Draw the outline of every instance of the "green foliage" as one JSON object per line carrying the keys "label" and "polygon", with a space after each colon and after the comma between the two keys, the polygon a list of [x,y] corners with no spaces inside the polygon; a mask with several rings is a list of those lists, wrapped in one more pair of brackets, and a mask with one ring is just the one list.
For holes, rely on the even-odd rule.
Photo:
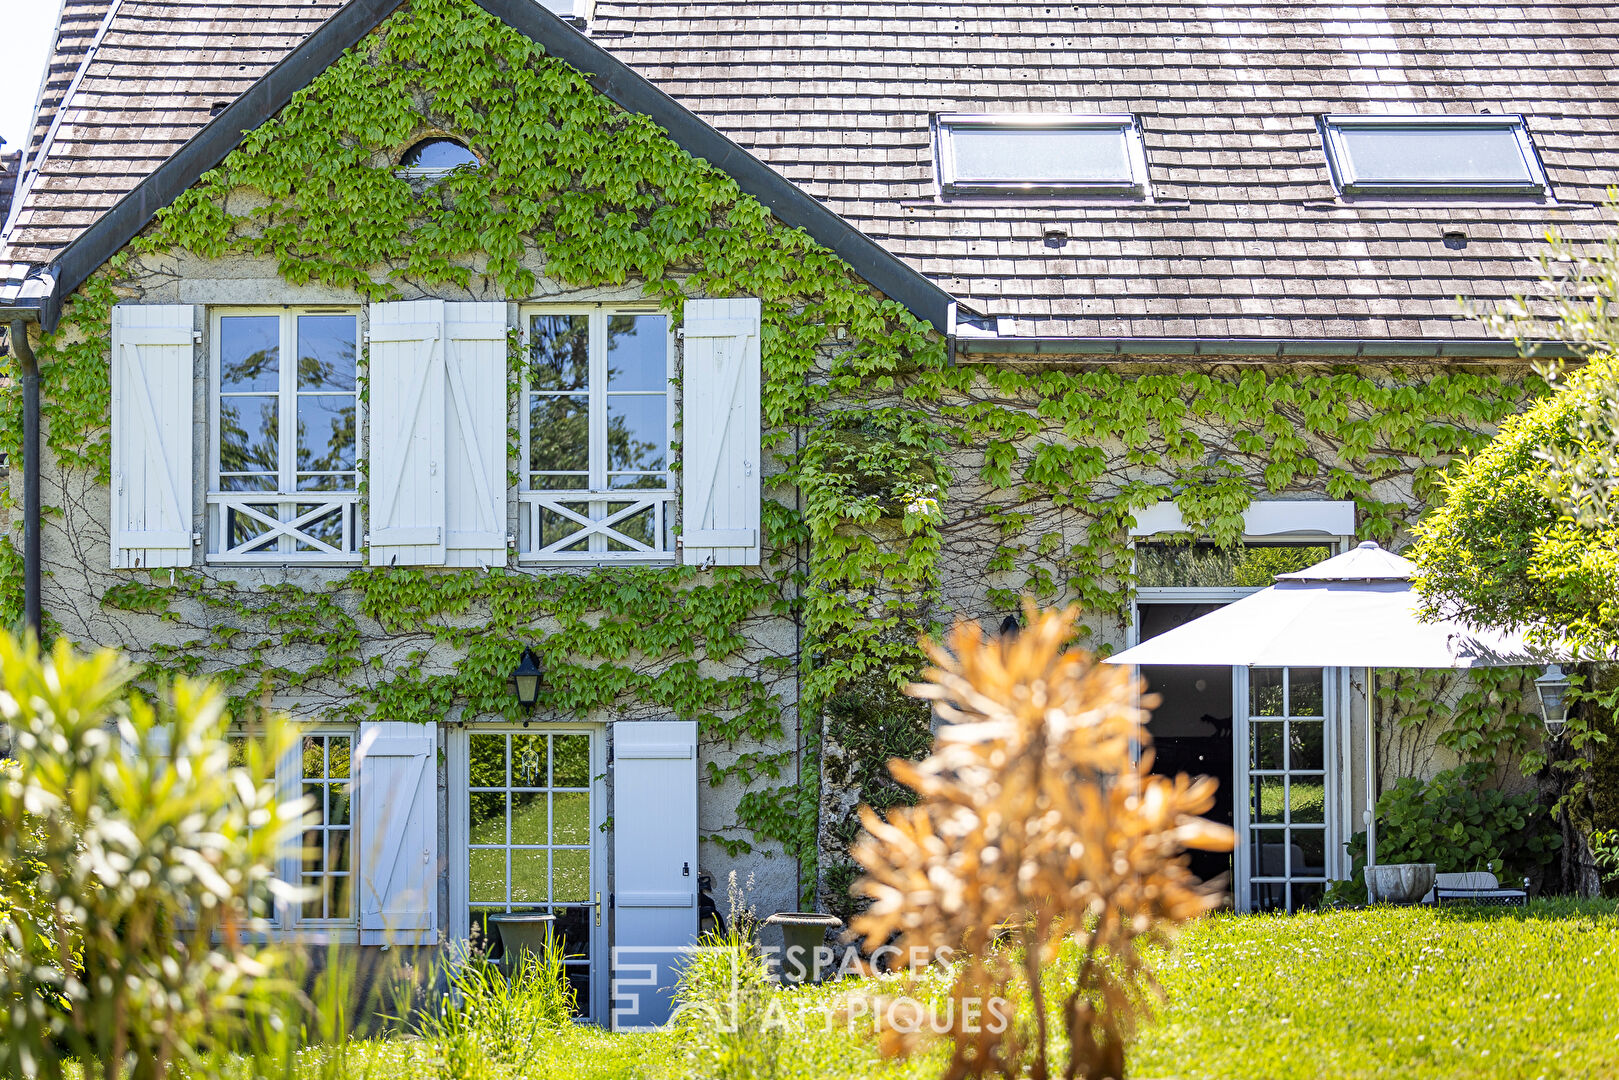
{"label": "green foliage", "polygon": [[[1440,773],[1427,782],[1406,776],[1379,797],[1377,806],[1378,838],[1377,858],[1380,863],[1434,862],[1439,872],[1491,870],[1505,881],[1536,873],[1553,859],[1562,841],[1532,794],[1510,794],[1488,786],[1481,768],[1465,766]],[[1356,862],[1356,877],[1365,860],[1365,833],[1358,833],[1347,845]]]}
{"label": "green foliage", "polygon": [[549,939],[539,955],[524,950],[518,954],[509,974],[493,963],[474,956],[444,968],[445,992],[416,1016],[414,1031],[430,1047],[432,1074],[445,1080],[489,1080],[530,1077],[549,1044],[572,1025],[577,1006],[575,993],[565,974],[564,953],[561,943]]}
{"label": "green foliage", "polygon": [[21,632],[25,609],[22,556],[9,535],[0,534],[0,630],[9,630],[15,633]]}
{"label": "green foliage", "polygon": [[[637,704],[701,720],[705,738],[757,743],[708,778],[746,784],[736,831],[707,837],[733,852],[772,838],[798,857],[806,892],[814,887],[823,705],[874,680],[896,686],[918,670],[917,636],[940,622],[946,513],[968,522],[981,508],[951,504],[960,454],[983,453],[975,478],[996,489],[982,522],[1003,535],[988,567],[991,603],[1012,608],[1019,592],[1074,599],[1098,617],[1128,612],[1131,515],[1161,498],[1176,501],[1193,536],[1227,546],[1240,539],[1242,512],[1259,495],[1316,491],[1357,502],[1365,535],[1391,538],[1418,508],[1384,501],[1374,482],[1407,479],[1422,501],[1452,454],[1474,447],[1539,384],[1509,374],[1372,372],[1356,368],[1118,369],[949,367],[941,336],[858,279],[836,255],[779,222],[721,171],[683,151],[645,118],[618,110],[580,75],[467,0],[410,0],[160,215],[131,251],[133,256],[267,257],[290,284],[317,282],[376,298],[458,289],[521,298],[534,290],[533,265],[570,287],[637,285],[678,319],[686,295],[750,295],[762,298],[765,438],[779,468],[764,508],[767,566],[701,577],[682,567],[559,574],[357,570],[332,588],[247,587],[199,573],[129,577],[102,597],[108,608],[167,620],[202,619],[196,639],[149,649],[148,680],[165,671],[216,674],[242,703],[273,687],[332,715],[432,721],[451,715],[516,718],[503,681],[522,644],[542,642],[550,675],[542,708],[560,716]],[[61,465],[107,479],[107,311],[140,268],[121,257],[74,294],[59,332],[39,346],[50,448]],[[748,619],[801,618],[799,781],[790,782],[782,707],[763,680],[715,670],[744,646]],[[483,163],[428,184],[395,175],[394,156],[422,135],[444,131],[466,141]],[[21,425],[14,394],[0,408],[0,447],[13,448]],[[884,797],[871,760],[850,774],[864,796]],[[1036,505],[1073,514],[1060,530],[1041,525]],[[439,648],[463,657],[448,675],[426,661]],[[392,637],[385,656],[367,646],[378,627]],[[341,700],[322,699],[322,685],[344,686]],[[11,594],[0,560],[0,604]]]}
{"label": "green foliage", "polygon": [[0,1053],[3,1071],[61,1080],[65,1054],[75,1057],[87,1078],[155,1080],[172,1067],[184,1069],[239,1032],[278,988],[276,953],[250,948],[244,936],[261,928],[272,899],[274,860],[299,834],[305,806],[274,801],[273,764],[291,745],[291,727],[273,717],[264,720],[262,735],[242,740],[240,764],[234,764],[222,694],[185,679],[161,689],[154,703],[129,691],[129,671],[110,650],[80,658],[62,641],[46,656],[0,632],[0,713],[26,766],[12,769],[0,781],[0,903],[7,916],[0,948],[0,999],[9,1002]]}

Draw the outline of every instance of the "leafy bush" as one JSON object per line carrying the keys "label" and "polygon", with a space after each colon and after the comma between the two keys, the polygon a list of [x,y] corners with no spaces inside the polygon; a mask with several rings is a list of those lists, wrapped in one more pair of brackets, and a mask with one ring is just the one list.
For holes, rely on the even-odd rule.
{"label": "leafy bush", "polygon": [[[1482,767],[1466,766],[1439,773],[1430,781],[1404,777],[1382,795],[1377,804],[1378,841],[1377,856],[1379,863],[1433,862],[1441,873],[1491,870],[1505,880],[1531,874],[1551,862],[1563,842],[1543,807],[1529,794],[1510,794],[1485,785]],[[1364,831],[1352,837],[1347,848],[1354,859],[1354,879],[1358,881],[1365,862],[1366,840]]]}
{"label": "leafy bush", "polygon": [[271,717],[240,748],[244,765],[234,767],[223,694],[200,683],[180,679],[150,702],[129,688],[130,670],[111,650],[80,657],[62,642],[43,658],[33,645],[0,631],[0,718],[10,727],[21,762],[0,779],[0,999],[10,1004],[0,1025],[0,1073],[61,1080],[65,1072],[91,1080],[153,1080],[173,1067],[200,1071],[205,1059],[256,1027],[289,999],[278,952],[251,947],[248,933],[261,928],[272,899],[274,859],[299,834],[303,805],[274,802],[273,762],[292,745],[290,727]]}
{"label": "leafy bush", "polygon": [[1593,830],[1588,840],[1605,895],[1619,893],[1619,829],[1613,830]]}

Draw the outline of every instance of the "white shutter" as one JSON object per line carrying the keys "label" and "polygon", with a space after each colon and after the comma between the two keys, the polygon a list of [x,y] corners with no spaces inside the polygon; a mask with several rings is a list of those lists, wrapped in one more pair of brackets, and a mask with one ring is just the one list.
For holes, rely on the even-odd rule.
{"label": "white shutter", "polygon": [[685,305],[682,407],[682,545],[686,564],[757,565],[760,561],[761,356],[760,351],[761,303],[755,297],[717,300],[688,300]]}
{"label": "white shutter", "polygon": [[443,565],[446,555],[446,456],[443,300],[416,301],[371,304],[369,311],[369,544],[371,565]]}
{"label": "white shutter", "polygon": [[647,1028],[668,1020],[679,965],[698,932],[697,724],[693,721],[618,722],[612,725],[614,782],[614,871],[613,1028]]}
{"label": "white shutter", "polygon": [[457,566],[483,566],[506,565],[508,416],[507,409],[507,309],[505,303],[493,302],[446,303],[445,355],[448,398],[447,435],[447,563]]}
{"label": "white shutter", "polygon": [[433,725],[403,722],[368,722],[361,724],[354,765],[358,806],[354,853],[357,869],[360,944],[428,944],[437,942],[438,861],[436,731]]}
{"label": "white shutter", "polygon": [[111,417],[111,565],[115,568],[170,567],[190,566],[192,559],[193,491],[194,310],[191,305],[117,304],[112,310]]}

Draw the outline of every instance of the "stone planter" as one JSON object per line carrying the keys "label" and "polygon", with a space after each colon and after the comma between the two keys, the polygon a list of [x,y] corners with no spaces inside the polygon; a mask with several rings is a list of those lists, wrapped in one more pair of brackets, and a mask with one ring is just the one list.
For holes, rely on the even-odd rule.
{"label": "stone planter", "polygon": [[489,925],[495,929],[500,941],[500,952],[494,959],[507,975],[513,974],[520,966],[520,955],[526,952],[537,958],[542,956],[546,944],[552,936],[555,916],[551,914],[528,913],[495,914],[488,918]]}
{"label": "stone planter", "polygon": [[1421,863],[1367,865],[1364,873],[1369,903],[1411,904],[1419,902],[1433,888],[1436,878],[1436,864]]}
{"label": "stone planter", "polygon": [[764,921],[766,926],[782,926],[784,945],[781,979],[784,984],[791,985],[818,982],[821,976],[820,959],[815,953],[823,944],[828,930],[842,928],[843,922],[836,917],[828,914],[797,912],[778,912]]}

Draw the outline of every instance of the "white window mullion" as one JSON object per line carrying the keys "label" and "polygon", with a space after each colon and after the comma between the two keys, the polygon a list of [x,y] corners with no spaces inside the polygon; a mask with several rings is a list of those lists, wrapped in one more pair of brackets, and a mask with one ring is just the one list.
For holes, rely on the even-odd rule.
{"label": "white window mullion", "polygon": [[[297,324],[295,315],[284,310],[280,315],[281,323],[280,341],[278,441],[280,458],[278,474],[279,493],[284,496],[296,489],[297,410]],[[278,551],[285,554],[295,551],[293,538],[283,535],[277,542]],[[283,520],[290,520],[294,515],[294,506],[284,499],[279,505],[280,515]]]}
{"label": "white window mullion", "polygon": [[[589,346],[590,368],[589,388],[590,448],[589,453],[590,487],[592,492],[601,493],[607,489],[607,338],[609,317],[600,307],[590,314]],[[608,515],[606,502],[593,500],[590,504],[588,517],[598,520]],[[590,536],[589,547],[592,553],[606,553],[606,538],[598,532]]]}

